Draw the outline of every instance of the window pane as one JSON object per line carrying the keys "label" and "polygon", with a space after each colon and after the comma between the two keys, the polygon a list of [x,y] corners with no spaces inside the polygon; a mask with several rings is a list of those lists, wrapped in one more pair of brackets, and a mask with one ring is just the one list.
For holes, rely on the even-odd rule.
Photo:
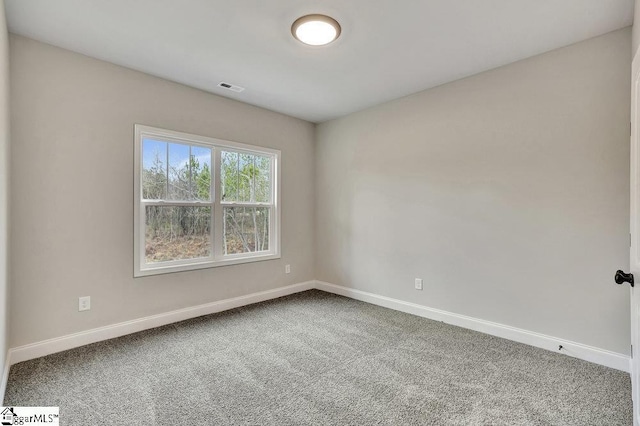
{"label": "window pane", "polygon": [[252,156],[248,154],[239,154],[238,169],[239,176],[238,189],[238,199],[234,201],[250,202],[251,200],[253,168]]}
{"label": "window pane", "polygon": [[225,151],[221,151],[221,176],[222,200],[227,201],[237,201],[238,175],[238,153]]}
{"label": "window pane", "polygon": [[190,193],[190,165],[189,161],[190,155],[190,147],[186,145],[170,143],[168,153],[169,169],[168,174],[169,182],[168,189],[169,193],[167,199],[172,200],[191,200]]}
{"label": "window pane", "polygon": [[255,202],[271,202],[271,159],[270,157],[254,155],[256,172],[255,175]]}
{"label": "window pane", "polygon": [[222,151],[221,163],[222,171],[223,200],[233,202],[271,202],[271,158],[267,156],[255,155],[251,154]]}
{"label": "window pane", "polygon": [[224,207],[224,242],[225,254],[232,254],[265,251],[269,250],[269,221],[270,207]]}
{"label": "window pane", "polygon": [[166,198],[167,184],[167,143],[149,139],[144,139],[142,147],[143,166],[142,177],[142,195],[143,199],[162,199]]}
{"label": "window pane", "polygon": [[147,263],[207,257],[211,254],[211,207],[175,206],[146,206],[145,258]]}
{"label": "window pane", "polygon": [[191,146],[191,183],[192,199],[203,201],[210,201],[211,197],[211,149],[197,146]]}

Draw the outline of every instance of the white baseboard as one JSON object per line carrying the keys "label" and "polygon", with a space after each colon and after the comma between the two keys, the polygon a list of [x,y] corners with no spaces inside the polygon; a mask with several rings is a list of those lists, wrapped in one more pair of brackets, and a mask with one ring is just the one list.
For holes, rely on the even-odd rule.
{"label": "white baseboard", "polygon": [[[21,362],[89,344],[165,325],[200,316],[219,312],[260,302],[312,289],[316,286],[314,280],[278,288],[182,309],[97,328],[10,349],[7,358],[7,367],[4,374],[8,376],[8,366]],[[6,384],[6,377],[3,377],[3,384]],[[3,391],[0,395],[4,395],[4,389],[0,389]]]}
{"label": "white baseboard", "polygon": [[[316,280],[315,288],[328,292],[411,314],[477,331],[556,352],[626,372],[630,372],[630,357],[622,354],[534,332],[480,319],[453,313],[362,291]],[[563,350],[557,350],[561,344]]]}
{"label": "white baseboard", "polygon": [[5,358],[4,368],[0,384],[0,406],[4,405],[4,398],[7,385],[10,368],[11,364],[10,365],[9,358],[10,354],[8,350]]}
{"label": "white baseboard", "polygon": [[[182,309],[76,333],[10,349],[8,352],[0,386],[0,397],[3,399],[8,377],[9,367],[13,364],[93,343],[201,316],[252,304],[316,288],[321,290],[377,305],[496,336],[571,356],[626,372],[630,372],[630,358],[625,355],[578,343],[501,324],[449,312],[341,286],[320,281],[309,281],[288,286]],[[558,351],[560,344],[564,349]]]}

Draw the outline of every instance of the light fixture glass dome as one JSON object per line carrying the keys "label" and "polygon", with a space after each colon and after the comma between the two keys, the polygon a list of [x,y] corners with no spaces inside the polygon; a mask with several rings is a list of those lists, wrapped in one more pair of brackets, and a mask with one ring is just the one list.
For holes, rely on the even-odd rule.
{"label": "light fixture glass dome", "polygon": [[303,43],[314,46],[319,46],[328,44],[338,38],[341,32],[341,28],[338,22],[332,18],[325,15],[314,14],[304,16],[296,20],[293,24],[291,30],[294,37]]}

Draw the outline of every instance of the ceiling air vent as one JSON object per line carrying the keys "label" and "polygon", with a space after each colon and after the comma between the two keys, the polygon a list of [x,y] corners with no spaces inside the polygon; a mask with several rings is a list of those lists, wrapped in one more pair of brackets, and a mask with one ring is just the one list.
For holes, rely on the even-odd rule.
{"label": "ceiling air vent", "polygon": [[231,84],[225,82],[221,82],[218,84],[218,88],[219,87],[229,90],[239,93],[245,90],[245,88]]}

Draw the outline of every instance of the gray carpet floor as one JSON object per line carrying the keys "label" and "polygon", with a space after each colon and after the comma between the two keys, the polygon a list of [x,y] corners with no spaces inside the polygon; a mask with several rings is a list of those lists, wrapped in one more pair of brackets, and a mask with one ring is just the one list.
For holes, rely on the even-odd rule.
{"label": "gray carpet floor", "polygon": [[202,317],[16,364],[11,368],[4,405],[59,406],[61,425],[174,425],[178,424],[231,425],[632,425],[631,378],[625,373],[529,346],[314,290],[271,301]]}

